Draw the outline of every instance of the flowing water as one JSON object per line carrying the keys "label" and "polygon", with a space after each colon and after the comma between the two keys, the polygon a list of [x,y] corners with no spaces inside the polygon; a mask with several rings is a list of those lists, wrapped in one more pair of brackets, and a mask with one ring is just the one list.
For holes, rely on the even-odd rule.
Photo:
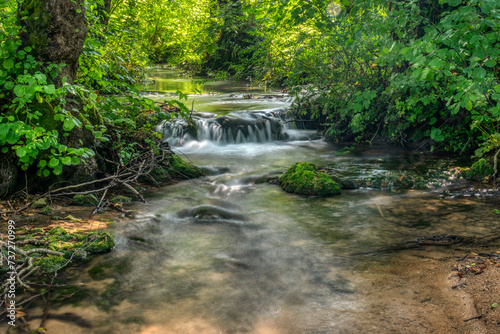
{"label": "flowing water", "polygon": [[[366,277],[379,272],[388,258],[407,246],[412,246],[418,237],[450,234],[465,237],[486,237],[498,232],[498,216],[492,213],[495,204],[480,196],[454,198],[429,191],[383,191],[368,189],[345,191],[340,196],[328,198],[304,197],[283,192],[279,187],[265,182],[267,177],[279,174],[296,161],[311,161],[323,166],[355,164],[366,173],[383,173],[388,170],[411,168],[414,164],[433,165],[435,158],[420,161],[397,149],[381,148],[350,156],[338,155],[336,147],[317,138],[310,131],[281,128],[282,136],[273,138],[269,123],[280,118],[279,112],[291,102],[288,96],[245,100],[243,95],[249,91],[257,96],[267,95],[263,90],[242,86],[230,88],[226,82],[221,86],[214,84],[199,90],[218,92],[218,94],[190,95],[187,106],[194,100],[196,111],[223,114],[242,131],[228,136],[226,126],[205,115],[197,116],[198,138],[186,137],[173,150],[206,170],[207,176],[165,187],[149,198],[147,203],[132,206],[140,212],[135,220],[122,220],[111,229],[118,246],[109,254],[98,257],[84,267],[70,268],[66,274],[83,285],[82,298],[69,305],[54,303],[52,313],[70,315],[65,320],[50,316],[46,326],[55,333],[72,333],[273,334],[384,333],[383,326],[364,312],[372,301],[366,295],[371,286]],[[164,85],[166,91],[189,87],[187,79],[172,81],[173,72],[168,72],[170,86]],[[169,97],[164,92],[150,95],[160,100]],[[167,137],[173,138],[172,129],[166,126]]]}

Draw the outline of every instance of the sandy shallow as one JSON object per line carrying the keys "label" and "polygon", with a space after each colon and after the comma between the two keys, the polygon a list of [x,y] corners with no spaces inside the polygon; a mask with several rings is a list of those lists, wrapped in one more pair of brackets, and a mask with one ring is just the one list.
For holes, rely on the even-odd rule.
{"label": "sandy shallow", "polygon": [[[459,277],[457,270],[459,264],[465,267],[466,263],[474,263],[482,257],[475,258],[472,250],[465,247],[453,248],[434,246],[429,248],[410,250],[392,256],[371,268],[365,275],[366,282],[372,285],[363,287],[370,303],[367,309],[366,324],[360,323],[359,331],[353,330],[352,333],[363,331],[374,333],[500,333],[500,307],[491,307],[496,303],[500,304],[500,267],[493,264],[482,270],[480,274],[470,273]],[[495,253],[500,247],[486,249],[481,249],[481,253]],[[466,254],[473,254],[467,259],[459,262]],[[379,324],[373,327],[377,320]]]}

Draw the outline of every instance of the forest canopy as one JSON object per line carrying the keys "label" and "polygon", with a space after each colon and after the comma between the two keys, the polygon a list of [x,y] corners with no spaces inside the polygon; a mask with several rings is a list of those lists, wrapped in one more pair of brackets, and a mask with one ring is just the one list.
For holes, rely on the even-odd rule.
{"label": "forest canopy", "polygon": [[[101,0],[78,3],[65,0],[12,1],[0,0],[0,146],[3,161],[42,176],[59,175],[69,166],[97,164],[96,151],[106,148],[111,156],[126,162],[139,154],[137,137],[142,146],[159,146],[159,138],[151,130],[155,122],[171,116],[160,112],[153,102],[139,95],[147,78],[147,68],[157,63],[173,65],[200,76],[214,80],[228,77],[244,79],[267,86],[285,87],[297,98],[292,108],[295,118],[313,120],[329,141],[358,143],[379,140],[422,150],[445,151],[468,155],[498,157],[500,146],[500,3],[495,0],[409,0],[402,1],[358,0],[331,1],[195,0]],[[77,57],[56,55],[49,32],[65,30]],[[63,8],[73,21],[62,24],[53,8]],[[3,167],[5,179],[17,177],[16,169]],[[137,117],[145,112],[156,112],[152,119]],[[88,168],[79,175],[84,179],[89,173]]]}

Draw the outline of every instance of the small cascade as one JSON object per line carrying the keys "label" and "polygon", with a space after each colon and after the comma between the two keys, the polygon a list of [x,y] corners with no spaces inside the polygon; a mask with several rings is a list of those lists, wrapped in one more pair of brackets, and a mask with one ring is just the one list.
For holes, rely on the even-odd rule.
{"label": "small cascade", "polygon": [[232,113],[222,116],[218,116],[202,113],[193,115],[193,120],[196,130],[189,129],[187,121],[183,119],[178,119],[168,122],[163,123],[160,130],[163,134],[164,141],[168,142],[172,146],[181,146],[187,142],[195,140],[200,141],[210,141],[221,144],[260,143],[287,139],[288,135],[284,128],[284,116],[287,109],[279,109],[271,111],[241,111]]}

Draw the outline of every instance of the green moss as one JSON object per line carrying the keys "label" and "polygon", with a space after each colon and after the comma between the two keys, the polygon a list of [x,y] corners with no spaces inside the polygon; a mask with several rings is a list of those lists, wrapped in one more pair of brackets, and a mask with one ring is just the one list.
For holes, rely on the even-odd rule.
{"label": "green moss", "polygon": [[494,169],[491,163],[487,160],[483,158],[480,159],[474,163],[472,165],[469,169],[465,171],[465,175],[467,179],[469,179],[479,181],[483,180],[488,177],[494,173]]}
{"label": "green moss", "polygon": [[68,261],[66,258],[58,256],[52,256],[50,255],[36,260],[34,263],[35,266],[40,266],[41,270],[47,273],[52,273],[58,270]]}
{"label": "green moss", "polygon": [[280,187],[287,192],[305,195],[311,195],[328,196],[341,194],[341,190],[339,185],[334,180],[331,176],[318,171],[315,164],[308,162],[298,162],[290,167],[278,180]]}
{"label": "green moss", "polygon": [[65,229],[59,226],[52,228],[49,232],[48,231],[49,235],[54,236],[67,235],[68,233]]}
{"label": "green moss", "polygon": [[91,233],[87,235],[87,240],[91,241],[90,242],[90,246],[86,247],[86,251],[92,254],[97,254],[111,251],[115,246],[114,240],[110,234],[106,232],[102,233]]}
{"label": "green moss", "polygon": [[112,203],[127,203],[132,201],[132,198],[125,196],[118,195],[111,198],[110,201]]}
{"label": "green moss", "polygon": [[97,205],[99,201],[95,195],[91,194],[87,195],[75,195],[73,198],[73,202],[78,205],[87,206],[93,206]]}
{"label": "green moss", "polygon": [[201,169],[189,163],[184,161],[180,156],[176,155],[170,156],[170,161],[169,172],[177,176],[188,178],[197,178],[203,176]]}

